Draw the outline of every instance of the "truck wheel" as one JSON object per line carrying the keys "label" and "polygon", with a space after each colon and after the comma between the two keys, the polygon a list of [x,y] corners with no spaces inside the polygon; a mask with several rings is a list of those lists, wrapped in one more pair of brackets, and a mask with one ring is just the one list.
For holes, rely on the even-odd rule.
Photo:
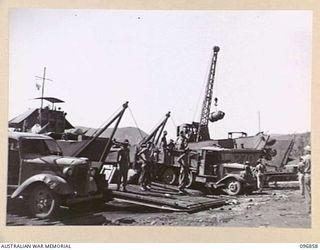
{"label": "truck wheel", "polygon": [[242,189],[240,181],[237,180],[233,178],[231,179],[229,179],[226,183],[226,185],[224,189],[222,190],[229,195],[233,195],[231,196],[237,195],[241,193]]}
{"label": "truck wheel", "polygon": [[171,185],[175,183],[177,179],[177,176],[175,172],[172,168],[166,168],[162,173],[161,179],[165,184],[169,184]]}
{"label": "truck wheel", "polygon": [[50,190],[47,186],[43,185],[37,185],[32,191],[29,197],[29,204],[32,215],[38,218],[45,219],[54,217],[57,213],[59,209],[60,205],[60,198],[57,194]]}

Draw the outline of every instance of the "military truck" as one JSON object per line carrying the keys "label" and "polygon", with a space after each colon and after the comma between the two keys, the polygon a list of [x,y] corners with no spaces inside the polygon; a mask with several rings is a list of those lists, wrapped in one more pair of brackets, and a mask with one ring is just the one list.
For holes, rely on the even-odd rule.
{"label": "military truck", "polygon": [[[230,195],[237,195],[243,193],[251,193],[256,187],[256,181],[250,169],[246,169],[244,162],[249,161],[250,165],[254,166],[263,153],[261,150],[249,149],[230,149],[213,146],[209,146],[198,149],[194,149],[188,152],[188,163],[190,167],[188,188],[189,187],[194,184],[200,184],[214,190],[220,190]],[[179,184],[179,173],[180,169],[177,160],[178,157],[182,152],[175,150],[170,152],[159,153],[159,160],[157,163],[157,175],[159,180],[167,184]]]}
{"label": "military truck", "polygon": [[62,156],[62,152],[55,140],[48,136],[30,133],[10,132],[8,140],[8,166],[7,191],[11,198],[23,198],[28,204],[32,215],[39,218],[49,218],[54,217],[58,213],[60,206],[71,206],[80,202],[95,201],[104,202],[107,192],[106,193],[107,184],[103,175],[98,172],[98,169],[91,167],[87,158],[69,157]]}

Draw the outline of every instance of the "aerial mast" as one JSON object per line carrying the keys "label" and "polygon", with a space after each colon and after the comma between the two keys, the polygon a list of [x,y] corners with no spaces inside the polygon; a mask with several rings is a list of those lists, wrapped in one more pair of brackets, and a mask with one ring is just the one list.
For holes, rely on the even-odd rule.
{"label": "aerial mast", "polygon": [[44,77],[34,76],[37,78],[42,80],[42,88],[41,103],[39,117],[39,121],[41,127],[42,125],[42,116],[43,102],[45,82],[46,80],[51,81],[53,80],[46,78],[46,67],[44,67],[43,76]]}

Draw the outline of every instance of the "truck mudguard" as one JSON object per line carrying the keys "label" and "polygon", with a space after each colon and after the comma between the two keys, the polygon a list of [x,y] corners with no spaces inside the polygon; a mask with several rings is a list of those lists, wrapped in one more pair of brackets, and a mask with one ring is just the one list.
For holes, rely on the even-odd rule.
{"label": "truck mudguard", "polygon": [[15,198],[19,196],[23,191],[31,185],[35,183],[41,183],[45,184],[48,188],[59,194],[63,195],[72,194],[72,190],[69,184],[62,178],[58,176],[50,174],[46,173],[48,174],[41,174],[35,175],[31,177],[26,180],[15,190],[11,196],[11,198]]}
{"label": "truck mudguard", "polygon": [[231,174],[233,173],[229,174],[221,179],[215,184],[217,185],[223,183],[227,180],[233,178],[241,182],[245,182],[246,180],[239,175],[237,174]]}

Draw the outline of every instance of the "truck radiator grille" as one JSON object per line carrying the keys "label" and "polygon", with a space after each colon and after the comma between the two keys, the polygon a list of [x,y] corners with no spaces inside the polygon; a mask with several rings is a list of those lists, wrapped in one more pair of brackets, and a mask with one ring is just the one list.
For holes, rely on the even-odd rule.
{"label": "truck radiator grille", "polygon": [[77,195],[81,195],[80,196],[89,194],[88,193],[88,182],[89,178],[88,174],[88,170],[86,166],[80,167],[82,166],[78,166],[73,169],[72,180],[72,185],[75,192],[77,192]]}

